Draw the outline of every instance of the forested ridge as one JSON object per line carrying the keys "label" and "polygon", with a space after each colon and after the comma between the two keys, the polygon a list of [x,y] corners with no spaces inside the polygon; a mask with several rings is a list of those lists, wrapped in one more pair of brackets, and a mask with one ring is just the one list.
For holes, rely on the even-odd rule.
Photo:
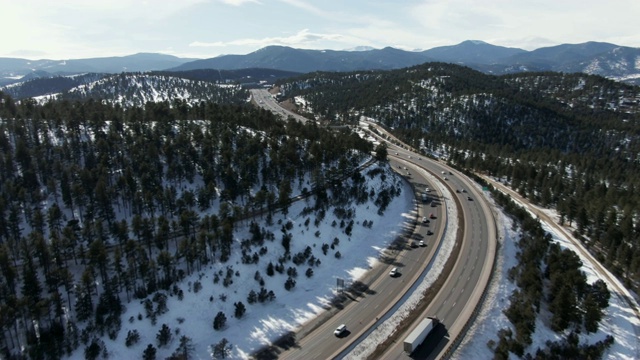
{"label": "forested ridge", "polygon": [[317,73],[278,82],[282,97],[302,96],[322,119],[330,121],[356,121],[360,115],[370,117],[384,125],[405,142],[429,154],[446,156],[453,165],[502,178],[523,195],[544,206],[558,208],[563,221],[577,226],[577,231],[591,251],[632,289],[638,290],[640,275],[640,88],[585,74],[541,73],[527,73],[498,76],[486,75],[465,67],[440,63],[429,63],[407,69],[388,71],[367,71],[347,73]]}
{"label": "forested ridge", "polygon": [[245,102],[249,95],[247,90],[237,84],[245,72],[250,80],[251,75],[266,77],[265,70],[256,70],[252,72],[246,71],[233,73],[225,72],[230,78],[222,78],[221,71],[139,73],[125,72],[118,74],[106,74],[90,73],[81,75],[38,78],[2,87],[0,89],[17,101],[33,98],[43,102],[50,99],[84,100],[91,99],[98,101],[104,101],[125,107],[136,106],[142,107],[148,102],[160,102],[167,101],[171,103],[175,100],[185,101],[191,105],[203,101],[208,102],[240,104]]}
{"label": "forested ridge", "polygon": [[[33,358],[60,358],[83,346],[85,357],[108,356],[108,350],[99,339],[103,335],[115,340],[120,330],[124,302],[146,298],[150,307],[147,317],[162,315],[167,295],[182,297],[180,280],[210,263],[226,263],[232,250],[233,232],[238,222],[251,220],[249,216],[262,208],[261,219],[268,224],[275,209],[286,212],[294,189],[303,193],[315,192],[307,213],[324,214],[330,207],[337,206],[343,219],[340,226],[349,235],[353,225],[351,203],[374,200],[381,212],[399,191],[392,180],[376,193],[366,189],[364,177],[353,169],[371,158],[372,145],[347,129],[335,131],[276,117],[270,112],[248,106],[203,102],[195,105],[179,100],[126,107],[89,99],[82,102],[65,100],[40,105],[31,100],[17,102],[0,92],[0,341],[3,357],[24,355]],[[253,237],[242,244],[242,262],[256,263],[265,250],[264,240],[274,241],[274,235],[254,222],[250,224]],[[282,257],[270,270],[293,272],[298,265],[309,263],[307,278],[320,263],[311,251]],[[274,298],[274,292],[263,288],[247,301],[264,302]],[[282,227],[285,250],[292,240],[289,224]],[[126,345],[134,344],[139,335],[129,332]],[[296,285],[290,276],[284,287],[288,290]],[[384,174],[370,171],[369,177]]]}
{"label": "forested ridge", "polygon": [[[488,76],[463,67],[445,64],[425,64],[411,69],[345,73],[317,73],[278,83],[283,98],[302,97],[305,105],[327,122],[356,122],[362,115],[379,122],[400,139],[427,155],[441,157],[472,176],[474,171],[497,177],[537,204],[558,209],[562,223],[576,226],[575,234],[597,258],[636,293],[640,284],[640,210],[638,206],[640,181],[640,141],[639,88],[584,74],[528,73],[503,76]],[[577,254],[552,244],[538,222],[502,194],[494,191],[494,197],[507,213],[518,221],[522,230],[518,248],[518,265],[511,270],[509,277],[519,288],[511,295],[510,306],[503,311],[513,326],[499,331],[498,340],[488,343],[496,359],[507,359],[510,353],[529,358],[599,358],[614,340],[611,336],[596,344],[580,343],[579,334],[597,331],[602,312],[608,305],[609,291],[602,281],[587,285]],[[545,348],[530,349],[537,318],[542,310],[551,313],[546,325],[563,336],[560,341],[547,343]]]}

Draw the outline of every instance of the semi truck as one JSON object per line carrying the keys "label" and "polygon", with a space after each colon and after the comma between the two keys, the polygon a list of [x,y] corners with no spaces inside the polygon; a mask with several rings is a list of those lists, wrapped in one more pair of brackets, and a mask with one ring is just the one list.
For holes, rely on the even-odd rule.
{"label": "semi truck", "polygon": [[422,343],[435,327],[438,323],[438,320],[435,318],[427,317],[422,320],[419,324],[405,339],[403,345],[404,350],[407,354],[411,354]]}

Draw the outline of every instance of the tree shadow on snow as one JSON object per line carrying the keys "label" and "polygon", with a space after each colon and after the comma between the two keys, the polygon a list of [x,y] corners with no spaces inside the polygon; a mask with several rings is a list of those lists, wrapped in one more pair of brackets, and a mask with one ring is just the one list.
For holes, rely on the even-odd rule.
{"label": "tree shadow on snow", "polygon": [[280,354],[284,351],[288,350],[292,348],[300,348],[296,339],[296,334],[293,332],[288,332],[273,343],[273,345],[267,347],[261,350],[254,355],[256,360],[273,360],[278,359]]}

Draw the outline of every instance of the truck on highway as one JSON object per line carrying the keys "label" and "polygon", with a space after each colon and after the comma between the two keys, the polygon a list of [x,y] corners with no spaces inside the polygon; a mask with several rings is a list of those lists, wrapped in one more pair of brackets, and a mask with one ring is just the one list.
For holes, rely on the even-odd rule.
{"label": "truck on highway", "polygon": [[405,339],[403,345],[403,349],[407,354],[411,354],[422,343],[435,327],[438,323],[438,319],[429,317],[423,319],[419,324]]}

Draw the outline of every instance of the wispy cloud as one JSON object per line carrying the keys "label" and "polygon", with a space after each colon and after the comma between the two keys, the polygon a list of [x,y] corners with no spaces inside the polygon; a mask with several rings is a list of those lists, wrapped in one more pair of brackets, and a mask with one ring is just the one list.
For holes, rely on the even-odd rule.
{"label": "wispy cloud", "polygon": [[377,14],[373,15],[366,12],[366,9],[361,9],[362,11],[354,13],[347,10],[333,11],[335,10],[328,11],[302,0],[278,0],[281,2],[305,11],[311,14],[330,21],[333,22],[347,24],[389,24],[393,25],[393,23],[383,16]]}
{"label": "wispy cloud", "polygon": [[220,2],[228,5],[237,6],[241,6],[247,3],[263,4],[260,1],[256,0],[219,0]]}
{"label": "wispy cloud", "polygon": [[303,29],[297,33],[289,36],[281,37],[270,37],[258,39],[252,38],[239,39],[225,42],[223,41],[208,42],[194,41],[188,45],[192,47],[216,47],[239,46],[260,46],[275,45],[296,46],[300,46],[311,43],[321,41],[340,41],[344,36],[337,34],[328,34],[312,33],[307,29]]}
{"label": "wispy cloud", "polygon": [[298,0],[279,0],[282,2],[290,5],[304,10],[319,16],[326,17],[331,17],[336,15],[331,13],[330,13],[310,4],[306,2]]}

